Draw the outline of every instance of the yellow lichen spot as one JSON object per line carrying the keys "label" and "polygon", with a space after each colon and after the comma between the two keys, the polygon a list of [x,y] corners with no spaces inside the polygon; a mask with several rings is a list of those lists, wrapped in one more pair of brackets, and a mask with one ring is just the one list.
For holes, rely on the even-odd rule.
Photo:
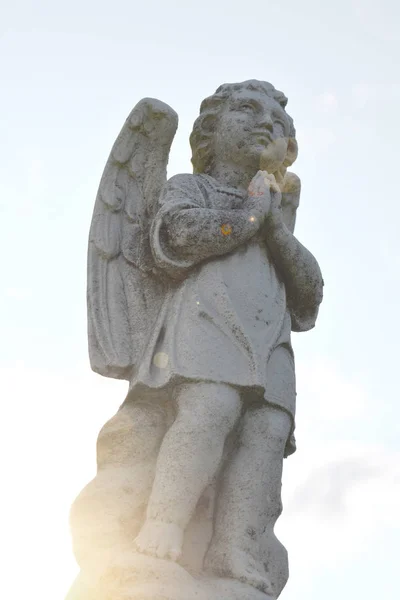
{"label": "yellow lichen spot", "polygon": [[230,235],[232,231],[232,227],[228,224],[223,224],[221,227],[221,232],[224,236],[229,235]]}
{"label": "yellow lichen spot", "polygon": [[163,352],[159,352],[154,355],[153,360],[154,365],[158,367],[159,368],[163,369],[167,367],[169,360],[168,354],[167,354]]}

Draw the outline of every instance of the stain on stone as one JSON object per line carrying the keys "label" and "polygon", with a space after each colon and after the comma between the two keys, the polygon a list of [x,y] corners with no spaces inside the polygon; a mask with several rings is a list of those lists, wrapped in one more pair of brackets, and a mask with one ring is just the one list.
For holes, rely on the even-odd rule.
{"label": "stain on stone", "polygon": [[200,312],[199,310],[199,317],[203,318],[211,322],[212,322],[212,319],[209,314],[208,315],[205,311],[201,310]]}
{"label": "stain on stone", "polygon": [[209,508],[210,504],[210,498],[207,496],[202,496],[199,501],[197,505],[197,509],[206,511]]}

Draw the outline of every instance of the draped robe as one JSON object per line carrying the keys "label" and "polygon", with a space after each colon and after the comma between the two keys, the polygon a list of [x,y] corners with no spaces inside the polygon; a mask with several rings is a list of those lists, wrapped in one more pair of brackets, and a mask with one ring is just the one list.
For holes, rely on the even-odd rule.
{"label": "draped robe", "polygon": [[266,402],[285,411],[291,416],[293,425],[286,449],[286,456],[296,451],[293,437],[296,399],[294,359],[291,343],[292,315],[287,302],[285,285],[276,268],[266,243],[259,234],[229,253],[197,263],[180,256],[176,241],[176,222],[179,217],[179,227],[185,226],[186,237],[196,236],[206,225],[209,210],[245,209],[246,196],[236,189],[220,186],[217,181],[206,175],[185,174],[173,177],[166,184],[161,195],[159,208],[151,229],[150,242],[157,268],[169,278],[168,290],[140,364],[130,380],[130,395],[133,391],[143,394],[152,390],[169,391],[181,383],[203,381],[228,384],[240,390],[244,401],[251,399]]}

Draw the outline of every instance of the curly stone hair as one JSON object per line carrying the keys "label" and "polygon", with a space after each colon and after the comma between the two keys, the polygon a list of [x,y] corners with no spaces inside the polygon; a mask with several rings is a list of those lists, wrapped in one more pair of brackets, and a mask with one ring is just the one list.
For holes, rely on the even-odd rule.
{"label": "curly stone hair", "polygon": [[[236,91],[246,89],[263,93],[274,99],[284,110],[288,100],[284,94],[280,91],[275,89],[271,83],[254,80],[249,80],[244,82],[232,84],[223,84],[216,90],[215,94],[207,98],[201,103],[199,116],[195,121],[192,132],[190,136],[190,143],[192,150],[192,162],[195,173],[209,173],[212,168],[213,157],[212,148],[212,140],[216,122],[220,112],[224,105]],[[287,155],[285,161],[285,167],[291,165],[297,157],[298,148],[297,143],[295,138],[296,134],[292,118],[288,114],[285,109],[290,125],[289,142]]]}

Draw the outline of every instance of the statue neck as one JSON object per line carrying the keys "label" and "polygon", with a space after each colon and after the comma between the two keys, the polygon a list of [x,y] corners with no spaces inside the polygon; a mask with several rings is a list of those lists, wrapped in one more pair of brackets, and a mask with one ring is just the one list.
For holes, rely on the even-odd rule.
{"label": "statue neck", "polygon": [[250,173],[236,166],[223,164],[216,164],[208,174],[220,183],[221,185],[234,188],[240,191],[247,192],[248,187],[255,173]]}

